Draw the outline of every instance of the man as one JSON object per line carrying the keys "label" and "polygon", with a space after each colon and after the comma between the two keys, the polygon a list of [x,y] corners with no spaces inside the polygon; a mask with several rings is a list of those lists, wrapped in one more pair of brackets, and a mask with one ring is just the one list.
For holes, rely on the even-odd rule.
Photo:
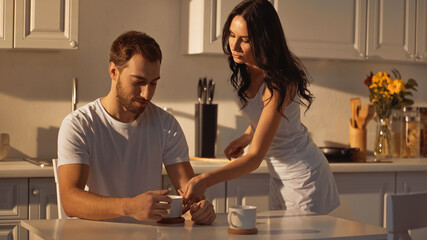
{"label": "man", "polygon": [[[122,217],[131,217],[137,220],[159,220],[166,215],[171,202],[168,190],[162,190],[162,161],[174,186],[177,190],[195,175],[189,162],[188,147],[183,132],[175,118],[155,105],[151,101],[160,77],[160,66],[162,58],[160,47],[154,39],[143,33],[132,31],[122,34],[113,42],[110,53],[109,73],[111,78],[111,89],[107,96],[98,99],[69,114],[62,123],[58,138],[58,167],[62,205],[67,216],[98,220]],[[208,201],[203,200],[192,205],[190,211],[193,221],[200,224],[211,224],[215,218],[213,207]],[[88,186],[88,192],[83,189]]]}

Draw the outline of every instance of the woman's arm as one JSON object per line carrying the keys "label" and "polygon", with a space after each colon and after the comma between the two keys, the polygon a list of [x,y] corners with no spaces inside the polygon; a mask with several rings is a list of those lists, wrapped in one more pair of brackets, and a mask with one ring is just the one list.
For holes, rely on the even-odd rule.
{"label": "woman's arm", "polygon": [[[186,198],[196,200],[202,197],[207,188],[221,182],[227,181],[247,174],[258,168],[269,148],[279,126],[282,117],[277,110],[277,107],[279,103],[279,95],[276,91],[272,97],[270,91],[264,91],[263,97],[264,105],[257,127],[252,139],[251,145],[247,154],[233,161],[227,165],[216,170],[204,173],[191,179],[183,188]],[[289,105],[292,101],[290,96],[295,96],[295,94],[286,94],[287,98],[283,106]]]}
{"label": "woman's arm", "polygon": [[244,154],[244,149],[251,143],[253,136],[252,132],[252,128],[250,125],[246,130],[243,135],[233,141],[228,145],[224,151],[225,156],[230,160],[232,159],[230,158],[237,158]]}

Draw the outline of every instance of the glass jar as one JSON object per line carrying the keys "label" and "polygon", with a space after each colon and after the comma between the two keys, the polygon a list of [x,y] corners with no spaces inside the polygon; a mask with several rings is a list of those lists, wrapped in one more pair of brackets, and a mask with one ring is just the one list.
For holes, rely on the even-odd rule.
{"label": "glass jar", "polygon": [[420,137],[420,156],[423,157],[427,157],[427,107],[421,107],[420,109],[419,107],[420,117],[421,126]]}
{"label": "glass jar", "polygon": [[392,157],[397,158],[401,157],[400,156],[401,144],[402,135],[403,119],[403,113],[402,109],[398,109],[400,110],[392,110],[392,113],[390,118],[391,126],[391,143],[393,146]]}
{"label": "glass jar", "polygon": [[420,151],[420,117],[418,109],[415,107],[404,107],[403,110],[403,123],[401,143],[401,147],[400,156],[404,158],[415,158],[419,157]]}

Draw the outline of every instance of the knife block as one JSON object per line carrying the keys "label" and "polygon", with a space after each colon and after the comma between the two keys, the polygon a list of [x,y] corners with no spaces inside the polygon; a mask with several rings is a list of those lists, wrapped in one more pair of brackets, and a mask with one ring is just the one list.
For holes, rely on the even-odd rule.
{"label": "knife block", "polygon": [[215,158],[216,146],[217,124],[217,118],[218,104],[201,104],[199,103],[195,105],[195,153],[196,157]]}

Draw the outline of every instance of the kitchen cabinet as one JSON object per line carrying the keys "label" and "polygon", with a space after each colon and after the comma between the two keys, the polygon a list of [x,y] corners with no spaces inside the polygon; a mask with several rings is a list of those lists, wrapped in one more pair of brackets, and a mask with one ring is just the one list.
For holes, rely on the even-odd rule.
{"label": "kitchen cabinet", "polygon": [[257,211],[264,211],[269,210],[269,200],[270,178],[270,174],[249,174],[233,180],[227,182],[227,208],[236,205],[252,205],[257,207]]}
{"label": "kitchen cabinet", "polygon": [[13,34],[13,0],[0,0],[0,48],[12,48]]}
{"label": "kitchen cabinet", "polygon": [[20,219],[28,219],[28,213],[27,209],[28,203],[28,180],[19,178],[15,179],[11,178],[12,179],[0,179],[0,239],[8,239],[21,240],[28,239],[28,233],[25,229],[20,226]]}
{"label": "kitchen cabinet", "polygon": [[426,0],[389,0],[385,1],[377,0],[368,1],[364,0],[329,0],[320,2],[315,0],[302,1],[294,0],[280,0],[276,8],[281,19],[288,42],[291,48],[298,57],[353,59],[390,60],[409,61],[421,61],[426,50],[425,30],[426,26]]}
{"label": "kitchen cabinet", "polygon": [[385,1],[376,0],[372,1],[368,1],[367,49],[366,58],[371,59],[408,60],[415,60],[415,38],[416,30],[415,26],[416,16],[416,0],[391,0]]}
{"label": "kitchen cabinet", "polygon": [[[29,215],[29,220],[38,219],[57,219],[58,217],[57,201],[56,186],[55,182],[53,178],[30,178],[29,181],[29,203],[28,207]],[[30,233],[28,238],[31,240],[36,240],[37,236]]]}
{"label": "kitchen cabinet", "polygon": [[[226,183],[219,183],[207,189],[206,193],[205,191],[205,196],[207,200],[213,204],[214,209],[216,213],[225,213],[226,206],[225,205],[225,197],[226,191],[225,193],[226,186],[225,188]],[[167,175],[163,175],[163,189],[168,189],[170,192],[170,194],[178,195],[178,194],[170,180],[168,176]]]}
{"label": "kitchen cabinet", "polygon": [[45,0],[41,1],[23,0],[0,0],[0,48],[40,49],[78,49],[78,0]]}
{"label": "kitchen cabinet", "polygon": [[372,173],[334,173],[334,177],[336,182],[340,198],[341,204],[338,208],[331,212],[330,215],[379,226],[383,226],[384,202],[384,195],[387,193],[395,193],[395,172],[374,172]]}
{"label": "kitchen cabinet", "polygon": [[[313,0],[272,0],[281,21],[289,47],[300,58],[322,58],[362,60],[366,59],[381,60],[416,61],[427,62],[427,16],[427,0],[390,0],[386,1],[376,0],[369,1],[365,0],[325,0],[321,1]],[[222,54],[221,39],[221,32],[226,18],[238,1],[204,0],[182,0],[182,49],[185,54]]]}
{"label": "kitchen cabinet", "polygon": [[230,12],[241,0],[181,0],[181,25],[182,49],[185,54],[215,54],[222,53],[222,28]]}
{"label": "kitchen cabinet", "polygon": [[27,240],[25,239],[35,240],[34,236],[28,235],[28,231],[20,226],[20,220],[45,219],[54,219],[58,216],[57,211],[56,190],[53,178],[5,178],[0,180],[0,239]]}
{"label": "kitchen cabinet", "polygon": [[397,172],[396,175],[396,193],[409,193],[414,192],[427,191],[427,172]]}
{"label": "kitchen cabinet", "polygon": [[366,39],[366,0],[325,0],[321,1],[311,0],[302,1],[296,0],[280,0],[275,6],[282,24],[289,47],[298,57],[317,58],[359,59],[365,59]]}
{"label": "kitchen cabinet", "polygon": [[416,17],[417,15],[416,26],[417,26],[416,31],[416,52],[415,57],[416,61],[423,62],[427,62],[427,0],[418,0],[417,3],[417,12]]}

